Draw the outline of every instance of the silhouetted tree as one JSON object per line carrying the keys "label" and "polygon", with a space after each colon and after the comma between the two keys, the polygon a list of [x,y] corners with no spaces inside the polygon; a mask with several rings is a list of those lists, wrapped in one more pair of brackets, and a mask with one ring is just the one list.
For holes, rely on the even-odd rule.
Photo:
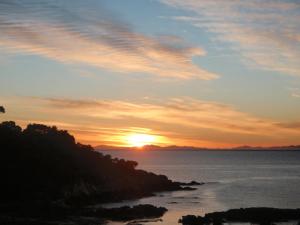
{"label": "silhouetted tree", "polygon": [[123,159],[119,159],[97,152],[91,146],[76,143],[75,138],[66,131],[57,129],[57,127],[38,124],[30,124],[23,130],[12,121],[0,123],[0,143],[1,147],[0,168],[1,185],[0,186],[0,203],[21,202],[24,204],[41,204],[41,202],[51,202],[59,200],[69,205],[98,202],[112,201],[145,196],[157,191],[177,190],[181,187],[170,180],[165,176],[159,175],[136,169],[137,163],[133,161],[127,161]]}
{"label": "silhouetted tree", "polygon": [[0,106],[0,113],[5,113],[5,108],[2,106]]}

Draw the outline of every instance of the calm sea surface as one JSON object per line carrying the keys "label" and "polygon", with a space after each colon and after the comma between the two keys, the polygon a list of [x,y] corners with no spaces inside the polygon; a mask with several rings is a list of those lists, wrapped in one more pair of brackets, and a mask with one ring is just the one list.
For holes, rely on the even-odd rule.
{"label": "calm sea surface", "polygon": [[165,215],[160,222],[150,222],[146,224],[159,224],[174,225],[182,215],[191,214],[195,214],[202,215],[208,212],[231,209],[232,208],[265,206],[269,207],[292,208],[300,208],[300,151],[196,151],[112,151],[108,152],[102,151],[115,157],[133,160],[139,163],[138,168],[157,173],[166,175],[170,178],[177,181],[189,181],[193,180],[206,182],[206,184],[198,187],[197,191],[183,191],[160,193],[154,197],[145,198],[138,200],[106,205],[108,207],[114,207],[124,205],[147,204],[147,203],[159,206],[164,206],[169,210]]}

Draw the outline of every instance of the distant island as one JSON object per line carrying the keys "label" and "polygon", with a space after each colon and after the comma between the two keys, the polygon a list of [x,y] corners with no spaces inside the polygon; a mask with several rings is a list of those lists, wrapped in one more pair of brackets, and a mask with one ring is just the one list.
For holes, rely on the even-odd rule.
{"label": "distant island", "polygon": [[[251,151],[262,150],[262,151],[267,150],[275,150],[273,151],[280,150],[300,150],[300,145],[280,146],[261,147],[259,146],[246,146],[248,145],[229,148],[208,148],[204,147],[184,146],[178,146],[174,145],[170,146],[147,145],[146,145],[142,147],[142,149],[146,150],[150,150],[175,151],[195,151],[216,150],[228,150],[243,151],[247,151],[247,150]],[[141,149],[141,147],[131,147],[115,146],[101,145],[100,145],[93,147],[97,150],[113,151],[120,150],[136,150]]]}

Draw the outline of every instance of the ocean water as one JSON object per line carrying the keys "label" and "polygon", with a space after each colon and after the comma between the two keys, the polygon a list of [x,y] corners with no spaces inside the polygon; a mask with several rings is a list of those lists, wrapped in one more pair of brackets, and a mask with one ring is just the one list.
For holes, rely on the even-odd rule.
{"label": "ocean water", "polygon": [[182,215],[193,214],[202,215],[209,212],[245,207],[255,207],[262,206],[267,207],[290,208],[300,208],[300,151],[144,151],[142,150],[138,151],[102,151],[115,157],[137,161],[139,163],[138,168],[160,174],[166,175],[173,180],[187,182],[193,180],[207,183],[194,191],[182,191],[158,193],[157,196],[145,198],[133,201],[127,201],[120,203],[108,204],[104,207],[118,207],[123,205],[150,204],[166,207],[169,211],[162,217],[162,221],[154,221],[141,224],[155,225],[160,224],[170,225],[178,224],[178,220]]}

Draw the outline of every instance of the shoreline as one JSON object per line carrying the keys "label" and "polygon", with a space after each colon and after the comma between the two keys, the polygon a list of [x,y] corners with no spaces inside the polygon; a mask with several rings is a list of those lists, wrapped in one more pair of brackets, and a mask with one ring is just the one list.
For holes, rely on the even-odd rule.
{"label": "shoreline", "polygon": [[[155,192],[170,191],[188,191],[197,190],[193,186],[203,184],[193,181],[188,183],[171,181],[167,176],[157,174],[136,168],[138,163],[133,161],[115,158],[96,151],[90,146],[78,143],[67,131],[40,124],[30,124],[24,130],[13,121],[0,122],[0,138],[3,146],[1,169],[4,185],[1,186],[0,197],[0,216],[3,224],[16,224],[25,222],[33,224],[37,222],[41,223],[50,224],[57,219],[68,218],[72,220],[83,220],[87,217],[105,218],[111,219],[116,218],[124,213],[133,215],[127,219],[161,217],[168,209],[149,205],[142,205],[131,207],[123,207],[114,209],[94,208],[88,208],[92,205],[111,202],[119,202],[123,200],[138,199],[148,196],[153,196]],[[127,218],[123,214],[123,219]]]}
{"label": "shoreline", "polygon": [[[98,225],[104,223],[104,219],[116,219],[124,213],[132,216],[122,218],[127,220],[160,217],[164,214],[169,206],[162,203],[165,208],[158,206],[159,201],[149,204],[137,204],[130,207],[104,208],[98,204],[115,203],[127,200],[134,200],[152,196],[157,196],[156,200],[162,198],[162,192],[193,191],[197,185],[201,185],[205,183],[193,181],[192,179],[206,179],[201,177],[190,177],[190,182],[180,182],[172,180],[186,180],[182,177],[160,175],[144,170],[138,169],[138,162],[134,161],[115,158],[109,155],[105,155],[95,150],[91,146],[79,144],[73,136],[66,131],[59,130],[55,127],[51,127],[39,124],[32,124],[23,130],[12,121],[0,123],[0,137],[3,147],[1,169],[4,185],[1,186],[0,219],[1,224],[12,225],[59,225],[69,224],[84,225]],[[179,213],[185,214],[189,211],[179,211]],[[215,163],[214,158],[209,162]],[[172,215],[173,219],[179,219]],[[215,178],[220,179],[220,176]]]}
{"label": "shoreline", "polygon": [[183,225],[211,225],[209,224],[217,225],[221,225],[225,223],[247,223],[263,225],[271,225],[276,223],[296,221],[298,225],[300,224],[300,209],[288,209],[265,207],[251,207],[252,208],[229,209],[231,210],[224,211],[207,213],[203,216],[188,215],[180,217],[182,218],[177,221]]}

